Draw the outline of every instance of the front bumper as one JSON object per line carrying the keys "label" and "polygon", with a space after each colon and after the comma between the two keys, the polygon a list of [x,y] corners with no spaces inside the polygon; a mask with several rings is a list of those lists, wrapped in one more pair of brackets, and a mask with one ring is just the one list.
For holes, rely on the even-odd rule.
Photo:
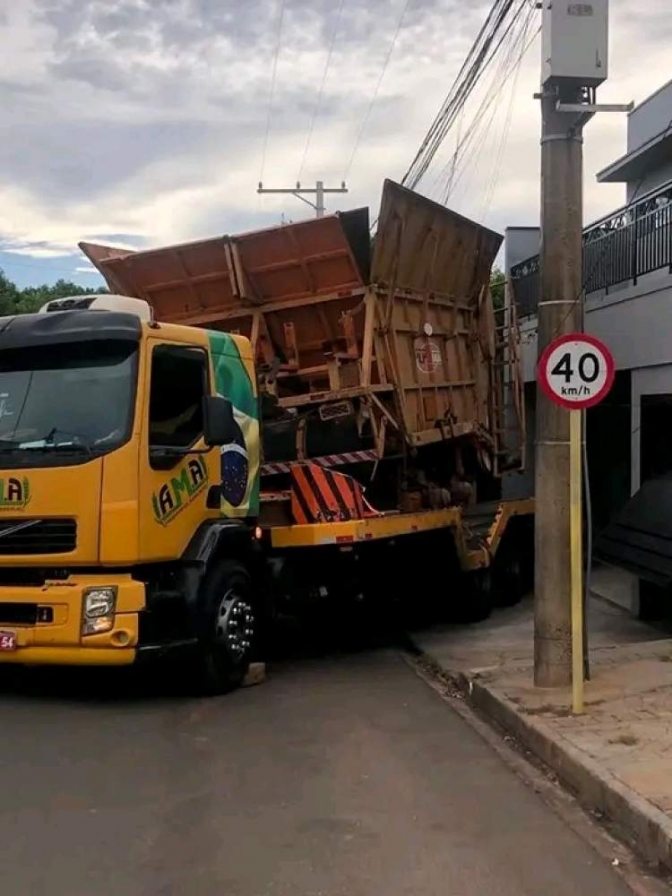
{"label": "front bumper", "polygon": [[[143,584],[126,577],[97,575],[93,576],[76,575],[64,581],[46,581],[44,585],[32,587],[2,585],[0,589],[0,632],[13,633],[16,646],[13,650],[0,650],[0,664],[9,663],[31,665],[89,665],[94,666],[129,665],[135,661],[139,634],[139,614],[145,606],[145,590]],[[88,588],[116,586],[117,590],[116,612],[112,629],[105,633],[85,636],[81,635],[83,594]],[[24,624],[10,621],[16,616],[17,605],[30,606],[37,605],[38,619],[47,616],[49,621]]]}

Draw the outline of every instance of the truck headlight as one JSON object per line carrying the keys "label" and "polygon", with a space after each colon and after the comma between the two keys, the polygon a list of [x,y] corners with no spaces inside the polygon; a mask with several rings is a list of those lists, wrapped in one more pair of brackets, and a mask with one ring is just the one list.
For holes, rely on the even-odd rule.
{"label": "truck headlight", "polygon": [[96,587],[87,589],[84,593],[83,604],[82,635],[88,635],[102,633],[113,629],[117,591],[116,587]]}

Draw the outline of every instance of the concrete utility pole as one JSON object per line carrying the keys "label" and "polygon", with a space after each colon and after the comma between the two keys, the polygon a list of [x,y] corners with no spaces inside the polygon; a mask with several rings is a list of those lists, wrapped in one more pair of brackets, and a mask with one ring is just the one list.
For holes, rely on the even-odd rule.
{"label": "concrete utility pole", "polygon": [[[326,188],[323,181],[317,180],[315,188],[306,188],[301,186],[300,182],[297,183],[295,188],[264,188],[262,182],[259,183],[257,192],[260,194],[291,194],[305,202],[314,209],[318,218],[323,217],[325,212],[324,198],[325,194],[329,194],[336,193],[341,194],[349,192],[344,181],[339,188]],[[305,194],[314,194],[317,199],[314,203],[305,198]]]}
{"label": "concrete utility pole", "polygon": [[[535,510],[535,685],[547,687],[569,684],[571,680],[571,657],[569,495],[569,414],[565,409],[553,403],[537,388],[536,427]],[[538,311],[538,344],[540,353],[554,339],[566,333],[580,332],[583,328],[582,266],[582,130],[574,124],[575,115],[556,111],[556,93],[542,98],[542,190],[541,217],[542,239],[540,264],[541,294]]]}
{"label": "concrete utility pole", "polygon": [[[538,312],[538,353],[561,334],[583,331],[582,210],[582,126],[600,109],[595,104],[595,88],[607,78],[608,0],[594,0],[590,3],[554,2],[543,0],[542,25],[543,68],[541,102],[542,112],[541,165],[541,291]],[[534,681],[539,688],[570,685],[572,667],[570,581],[570,489],[569,412],[551,402],[538,387],[536,409],[535,522],[535,636]]]}

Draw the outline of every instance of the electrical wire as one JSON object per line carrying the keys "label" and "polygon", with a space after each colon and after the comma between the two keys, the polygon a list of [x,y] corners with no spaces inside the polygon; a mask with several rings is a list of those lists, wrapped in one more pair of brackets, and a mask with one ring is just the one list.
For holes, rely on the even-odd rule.
{"label": "electrical wire", "polygon": [[444,188],[440,202],[445,205],[463,181],[465,176],[469,172],[466,184],[470,183],[486,145],[485,135],[492,130],[496,115],[498,110],[496,105],[490,103],[492,107],[486,120],[481,119],[478,128],[471,132],[466,143],[468,149],[472,149],[471,153],[461,164],[458,153],[456,168],[456,176],[454,173],[452,182]]}
{"label": "electrical wire", "polygon": [[[468,146],[475,141],[478,136],[481,123],[488,110],[494,103],[504,89],[511,75],[516,72],[529,45],[523,43],[521,51],[511,67],[510,63],[513,52],[522,41],[522,31],[514,37],[510,36],[512,25],[502,39],[502,44],[506,49],[503,60],[493,74],[492,83],[463,138],[462,144],[458,149],[458,160],[463,151],[463,147]],[[461,166],[466,167],[469,161],[469,157],[465,155]]]}
{"label": "electrical wire", "polygon": [[347,181],[356,155],[364,134],[366,127],[386,73],[409,6],[410,0],[405,0],[390,44],[374,90],[358,131],[353,149],[346,168],[342,180]]}
{"label": "electrical wire", "polygon": [[496,0],[481,28],[454,81],[450,91],[423,140],[419,149],[404,177],[401,182],[413,189],[427,169],[428,165],[424,161],[425,154],[429,153],[443,122],[449,113],[451,106],[455,101],[460,92],[462,83],[470,61],[472,66],[479,47],[485,38],[497,9],[500,4],[500,0]]}
{"label": "electrical wire", "polygon": [[[513,66],[499,78],[497,88],[485,98],[481,106],[463,137],[459,146],[456,151],[458,156],[475,141],[479,133],[479,127],[485,115],[505,87],[511,75],[518,71],[523,58],[541,30],[539,26],[523,46]],[[468,156],[462,164],[462,169],[456,180],[450,181],[451,193],[456,189],[463,176]],[[448,176],[450,162],[444,168],[435,181],[436,184],[442,177]],[[450,194],[444,195],[444,203]]]}
{"label": "electrical wire", "polygon": [[[493,91],[489,88],[463,138],[458,145],[449,165],[445,166],[436,182],[440,185],[441,178],[449,171],[447,183],[444,188],[441,200],[443,204],[447,203],[450,197],[462,180],[469,166],[473,172],[486,144],[485,135],[491,131],[497,112],[497,108],[494,101],[501,91],[497,91],[492,97],[492,102],[485,102]],[[493,75],[493,82],[501,84],[503,89],[506,65],[509,54],[508,52]],[[491,105],[492,109],[486,122],[485,115]],[[471,155],[467,155],[465,149],[471,151]],[[476,144],[475,152],[471,149]]]}
{"label": "electrical wire", "polygon": [[[524,53],[523,51],[518,57],[514,64],[514,72],[508,104],[505,116],[504,125],[491,178],[488,187],[480,220],[486,221],[495,196],[500,177],[513,118],[513,109]],[[527,45],[527,37],[533,14],[533,8],[531,8],[527,18],[524,23],[521,40],[524,50]]]}
{"label": "electrical wire", "polygon": [[338,32],[342,13],[344,5],[344,0],[340,0],[336,16],[324,69],[316,101],[311,118],[308,134],[297,179],[300,182],[307,158],[315,126],[319,113],[327,77],[330,67],[336,39]]}
{"label": "electrical wire", "polygon": [[[464,90],[458,96],[458,108],[462,108],[464,104],[475,88],[478,82],[490,67],[497,56],[506,56],[493,77],[489,91],[492,94],[492,100],[500,93],[503,85],[511,74],[505,72],[506,64],[509,60],[511,49],[520,35],[510,38],[525,7],[524,1],[515,9],[503,33],[493,49],[489,49],[493,42],[491,36],[479,57],[477,68],[469,73],[469,82]],[[431,152],[435,154],[454,122],[454,116],[452,112],[446,118],[434,138],[434,148],[430,147]],[[466,138],[462,139],[463,144],[475,136],[473,128],[479,124],[490,105],[487,93]],[[496,28],[503,27],[505,20],[503,13],[494,24]],[[432,161],[433,155],[425,163],[425,170]],[[507,12],[513,8],[509,5],[503,12]],[[493,88],[495,84],[499,85],[493,94]]]}
{"label": "electrical wire", "polygon": [[259,181],[263,182],[266,158],[275,90],[277,74],[277,69],[281,43],[286,0],[280,0],[280,7],[277,27],[274,56],[273,61],[265,130],[263,144]]}
{"label": "electrical wire", "polygon": [[464,115],[464,110],[462,107],[456,120],[456,128],[455,149],[450,161],[448,180],[446,188],[446,191],[449,196],[452,191],[453,185],[454,182],[461,138]]}
{"label": "electrical wire", "polygon": [[[526,39],[529,21],[525,21],[521,31],[511,38],[503,59],[493,77],[493,85],[483,101],[483,116],[487,110],[488,105],[492,105],[493,109],[489,123],[484,127],[480,126],[475,128],[471,136],[471,143],[477,142],[478,149],[474,155],[465,155],[462,160],[462,170],[452,186],[457,187],[468,170],[474,171],[476,160],[482,154],[486,143],[484,136],[490,129],[498,107],[495,101],[504,90],[513,75],[513,85],[509,100],[508,109],[504,117],[502,132],[495,152],[494,163],[483,193],[483,206],[480,218],[485,217],[490,206],[501,169],[505,147],[511,123],[515,87],[523,58],[528,47]],[[450,197],[450,192],[446,191],[445,203]],[[492,93],[495,84],[498,88]],[[477,118],[476,124],[480,124]]]}
{"label": "electrical wire", "polygon": [[506,39],[525,9],[529,7],[528,0],[495,0],[495,1],[450,90],[403,179],[402,183],[413,190],[427,171],[457,116],[485,72],[506,43]]}

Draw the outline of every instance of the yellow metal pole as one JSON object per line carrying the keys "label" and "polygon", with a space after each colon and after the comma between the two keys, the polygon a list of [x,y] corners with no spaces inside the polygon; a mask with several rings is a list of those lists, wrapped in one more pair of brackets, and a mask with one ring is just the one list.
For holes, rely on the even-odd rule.
{"label": "yellow metal pole", "polygon": [[582,544],[582,410],[570,410],[570,541],[571,563],[571,613],[572,635],[572,684],[573,712],[580,715],[584,710],[584,668],[583,645],[583,569]]}

